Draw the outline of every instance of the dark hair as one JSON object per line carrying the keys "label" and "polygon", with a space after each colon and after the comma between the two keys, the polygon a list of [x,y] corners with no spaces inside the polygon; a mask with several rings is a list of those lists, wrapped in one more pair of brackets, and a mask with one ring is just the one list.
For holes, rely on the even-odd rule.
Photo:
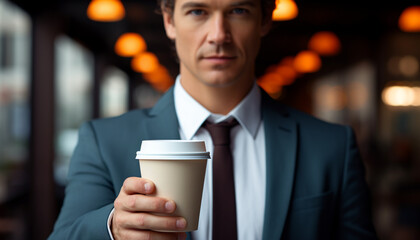
{"label": "dark hair", "polygon": [[[276,0],[259,0],[261,1],[261,5],[263,20],[268,20],[267,17],[270,18],[271,18],[272,13],[275,8],[275,4]],[[175,2],[175,0],[157,0],[159,11],[160,12],[164,11],[170,14],[172,14],[174,10]]]}

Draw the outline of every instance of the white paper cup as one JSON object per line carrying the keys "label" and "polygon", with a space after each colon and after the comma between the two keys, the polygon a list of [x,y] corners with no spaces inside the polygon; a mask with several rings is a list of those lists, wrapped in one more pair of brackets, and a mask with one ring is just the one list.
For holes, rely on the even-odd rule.
{"label": "white paper cup", "polygon": [[171,216],[180,216],[185,218],[187,222],[187,227],[185,231],[193,231],[197,229],[199,219],[203,186],[207,163],[210,156],[206,150],[204,141],[186,140],[144,140],[141,145],[141,149],[137,153],[136,159],[139,159],[141,173],[141,177],[149,179],[155,183],[156,189],[154,195],[175,201],[177,207],[175,211]]}

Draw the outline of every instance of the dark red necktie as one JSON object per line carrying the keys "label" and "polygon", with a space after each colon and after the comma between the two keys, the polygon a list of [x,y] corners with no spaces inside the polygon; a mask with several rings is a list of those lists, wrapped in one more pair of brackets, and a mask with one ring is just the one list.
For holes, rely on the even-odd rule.
{"label": "dark red necktie", "polygon": [[235,193],[233,163],[233,159],[230,147],[230,130],[239,123],[234,119],[233,119],[216,124],[205,122],[203,126],[208,130],[212,138],[214,147],[213,154],[213,236],[213,240],[220,240],[224,239],[229,240],[233,240],[237,239],[237,229],[236,212]]}

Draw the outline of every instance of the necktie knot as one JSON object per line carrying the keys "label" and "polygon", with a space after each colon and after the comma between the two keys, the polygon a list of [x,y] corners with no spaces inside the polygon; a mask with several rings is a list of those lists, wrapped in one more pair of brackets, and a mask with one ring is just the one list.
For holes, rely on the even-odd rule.
{"label": "necktie knot", "polygon": [[238,124],[237,120],[233,118],[226,121],[225,121],[218,123],[211,123],[207,121],[203,124],[203,127],[207,129],[212,137],[213,143],[215,146],[220,145],[230,145],[230,132],[232,128]]}

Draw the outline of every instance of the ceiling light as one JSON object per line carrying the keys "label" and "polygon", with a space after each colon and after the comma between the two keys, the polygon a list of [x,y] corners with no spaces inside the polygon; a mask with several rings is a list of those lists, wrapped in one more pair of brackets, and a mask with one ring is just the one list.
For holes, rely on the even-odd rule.
{"label": "ceiling light", "polygon": [[281,75],[274,72],[269,72],[260,77],[257,82],[261,88],[263,88],[269,95],[275,94],[281,91],[282,87],[283,78]]}
{"label": "ceiling light", "polygon": [[146,43],[141,35],[140,35],[136,33],[125,33],[119,37],[115,44],[115,52],[119,55],[123,57],[131,57],[137,55],[142,52],[146,50]]}
{"label": "ceiling light", "polygon": [[153,88],[160,92],[164,92],[166,91],[173,85],[174,81],[172,77],[170,75],[168,71],[164,66],[160,65],[156,68],[156,69],[151,72],[145,73],[143,73],[143,78],[152,85]]}
{"label": "ceiling light", "polygon": [[121,19],[125,16],[125,10],[123,4],[118,0],[92,0],[89,5],[87,10],[87,14],[89,18],[95,21],[109,22],[122,20]]}
{"label": "ceiling light", "polygon": [[276,3],[276,7],[274,11],[273,10],[272,19],[275,21],[284,21],[293,19],[297,17],[298,13],[298,8],[296,4],[293,0],[277,0]]}
{"label": "ceiling light", "polygon": [[158,68],[160,64],[159,63],[158,59],[153,53],[149,52],[143,52],[133,58],[131,64],[133,70],[137,72],[145,73],[149,73],[152,72]]}
{"label": "ceiling light", "polygon": [[309,49],[314,51],[323,56],[330,56],[338,54],[341,48],[341,44],[339,39],[334,33],[326,31],[322,31],[313,35],[309,41],[308,46]]}
{"label": "ceiling light", "polygon": [[420,6],[412,6],[405,9],[400,16],[399,21],[399,26],[402,31],[409,32],[420,32]]}
{"label": "ceiling light", "polygon": [[312,51],[305,50],[297,54],[294,60],[294,66],[297,71],[303,73],[308,73],[315,72],[319,70],[322,64],[321,60],[318,54]]}

